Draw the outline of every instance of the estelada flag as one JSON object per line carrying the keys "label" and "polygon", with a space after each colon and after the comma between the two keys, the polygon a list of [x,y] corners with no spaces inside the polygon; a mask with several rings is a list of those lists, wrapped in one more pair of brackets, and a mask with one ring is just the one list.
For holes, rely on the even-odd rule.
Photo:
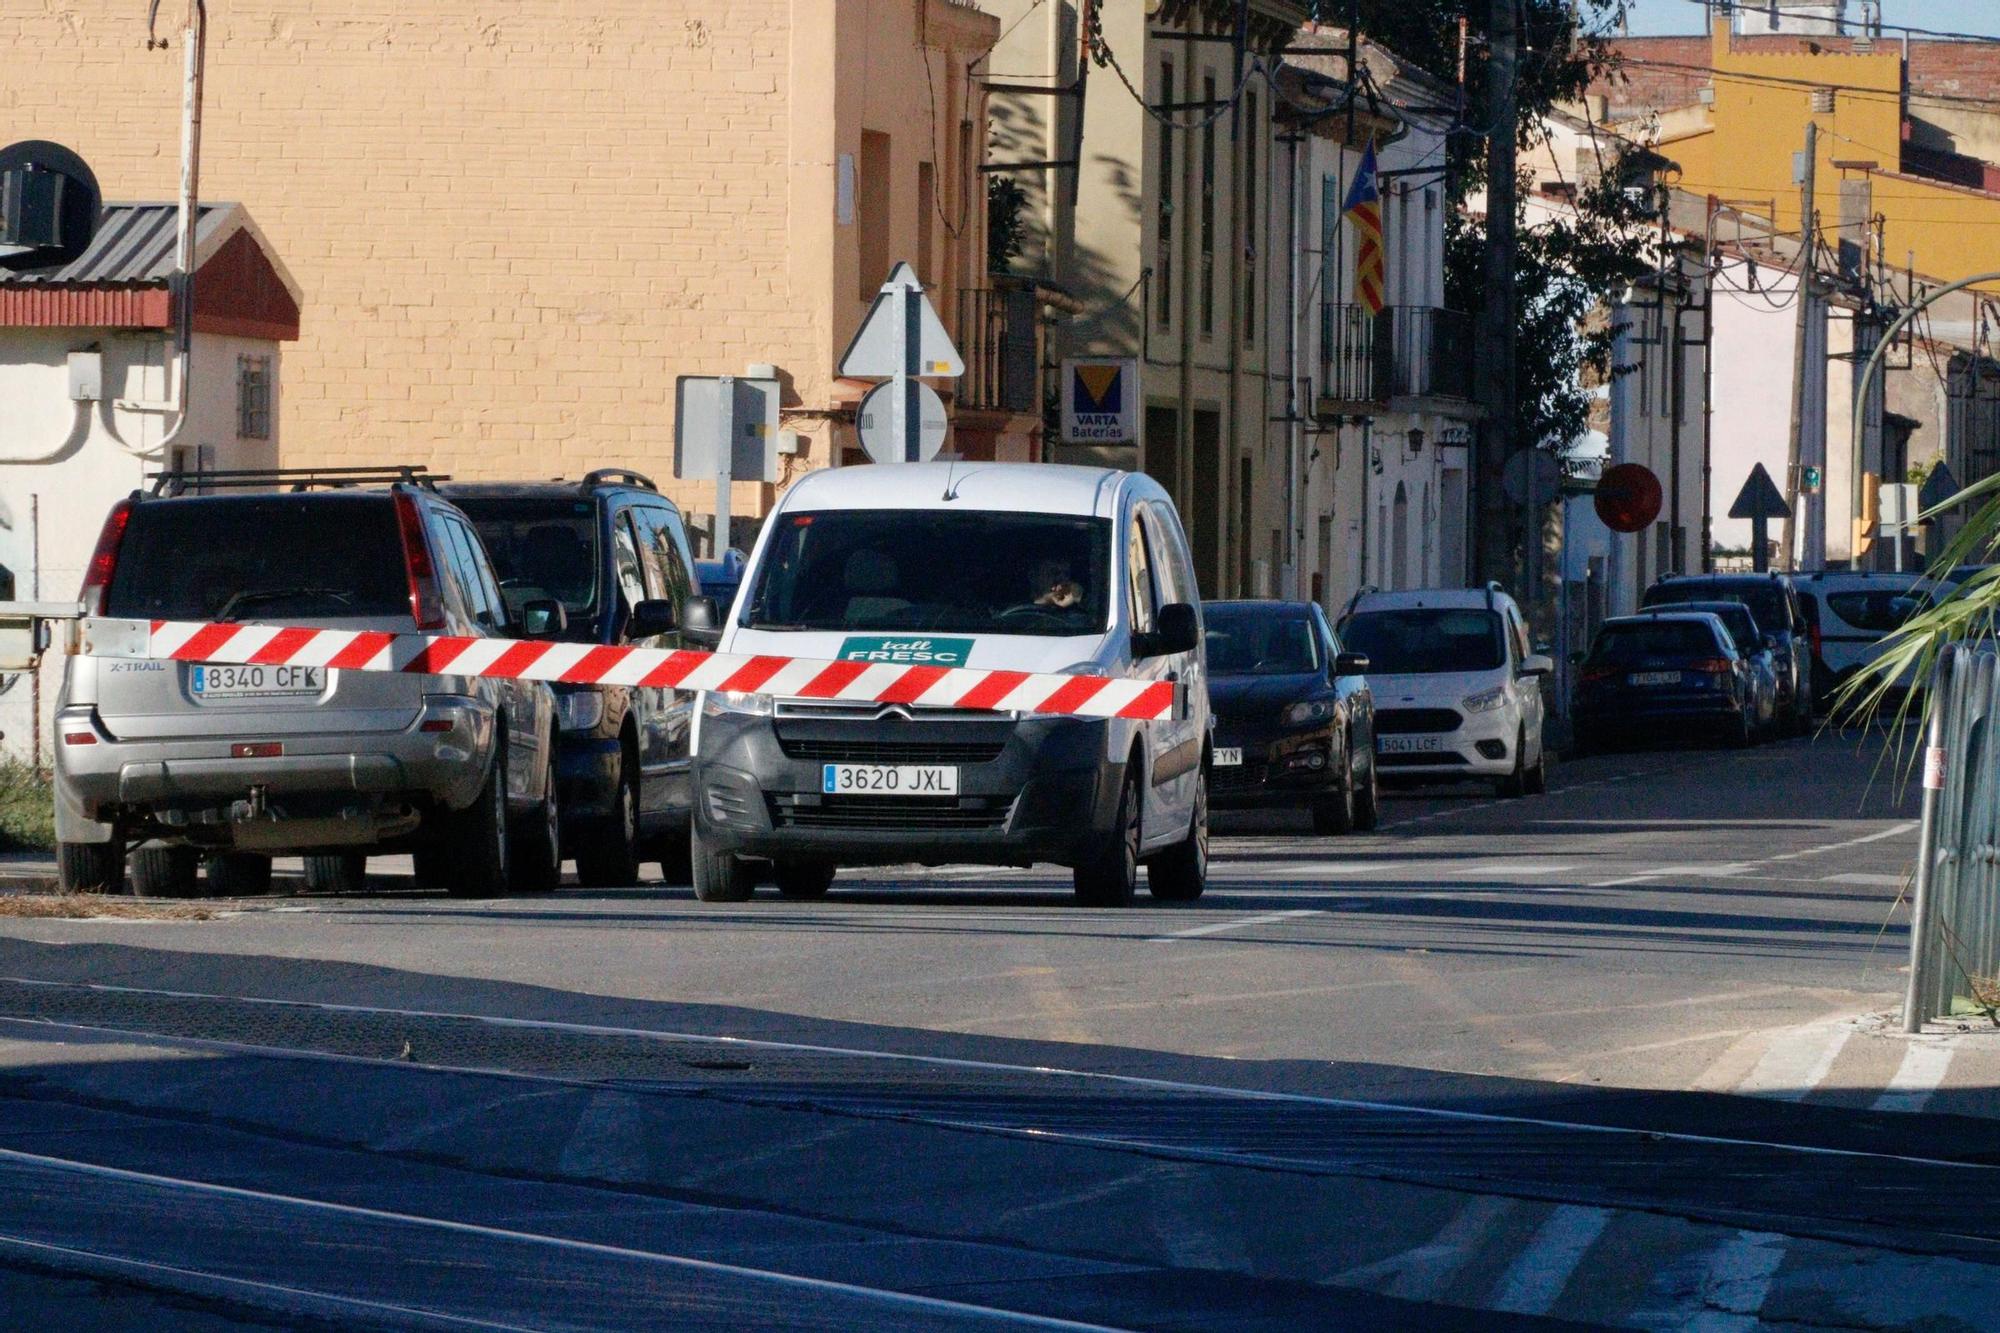
{"label": "estelada flag", "polygon": [[1385,304],[1385,258],[1381,202],[1375,144],[1371,138],[1343,205],[1342,215],[1353,222],[1356,235],[1354,286],[1357,300],[1373,314],[1380,314]]}

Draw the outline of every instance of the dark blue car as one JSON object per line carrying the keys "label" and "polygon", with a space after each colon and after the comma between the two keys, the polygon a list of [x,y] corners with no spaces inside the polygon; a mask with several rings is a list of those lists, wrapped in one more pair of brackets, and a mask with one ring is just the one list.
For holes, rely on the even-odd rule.
{"label": "dark blue car", "polygon": [[1379,797],[1375,760],[1373,700],[1365,678],[1367,658],[1341,652],[1338,639],[1320,607],[1311,602],[1227,601],[1203,604],[1210,705],[1215,719],[1211,801],[1216,808],[1308,808],[1316,831],[1323,834],[1372,829],[1378,821]]}
{"label": "dark blue car", "polygon": [[1739,653],[1725,624],[1711,612],[1656,612],[1606,621],[1581,664],[1573,717],[1577,750],[1586,753],[1626,743],[1682,739],[1694,734],[1713,738],[1733,748],[1750,745],[1758,711],[1752,663]]}

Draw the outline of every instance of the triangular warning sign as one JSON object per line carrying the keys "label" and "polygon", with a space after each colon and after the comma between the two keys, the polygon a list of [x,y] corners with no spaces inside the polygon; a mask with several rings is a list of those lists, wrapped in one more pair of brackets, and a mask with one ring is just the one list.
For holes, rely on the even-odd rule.
{"label": "triangular warning sign", "polygon": [[1728,511],[1728,517],[1735,519],[1780,518],[1788,516],[1791,511],[1765,468],[1760,463],[1755,465],[1738,496]]}
{"label": "triangular warning sign", "polygon": [[[965,364],[909,264],[900,262],[874,300],[867,315],[836,367],[838,375],[863,378],[888,378],[906,369],[917,376],[955,378],[964,375]],[[898,317],[903,291],[909,291],[915,310],[916,365],[906,367],[904,362],[906,333]]]}

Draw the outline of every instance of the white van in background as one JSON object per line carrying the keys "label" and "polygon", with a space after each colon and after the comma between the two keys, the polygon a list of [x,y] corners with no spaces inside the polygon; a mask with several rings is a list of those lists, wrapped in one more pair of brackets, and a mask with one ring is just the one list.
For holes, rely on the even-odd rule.
{"label": "white van in background", "polygon": [[684,628],[698,634],[719,628],[719,652],[894,664],[1145,678],[1182,686],[1172,716],[1156,722],[1006,712],[1002,695],[990,711],[925,706],[918,689],[907,702],[869,703],[707,692],[698,711],[693,775],[695,887],[702,901],[740,901],[753,892],[757,861],[769,861],[784,896],[810,899],[826,893],[840,865],[1051,862],[1072,867],[1078,900],[1111,907],[1131,902],[1142,863],[1154,898],[1180,902],[1200,896],[1206,878],[1209,719],[1198,595],[1183,527],[1166,492],[1143,473],[1074,467],[961,463],[856,466],[813,472],[792,487],[766,521],[727,619],[713,602],[690,601]]}

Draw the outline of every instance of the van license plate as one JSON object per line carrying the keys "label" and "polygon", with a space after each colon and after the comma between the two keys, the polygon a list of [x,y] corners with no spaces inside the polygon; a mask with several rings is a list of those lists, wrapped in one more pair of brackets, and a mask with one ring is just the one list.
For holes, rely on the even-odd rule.
{"label": "van license plate", "polygon": [[823,792],[827,794],[858,795],[956,795],[959,789],[957,768],[949,766],[826,764],[823,768]]}
{"label": "van license plate", "polygon": [[1213,765],[1219,767],[1230,767],[1241,766],[1243,762],[1243,750],[1239,747],[1218,747],[1213,753]]}
{"label": "van license plate", "polygon": [[325,668],[300,666],[204,664],[191,667],[191,691],[198,699],[314,696],[323,693]]}
{"label": "van license plate", "polygon": [[1412,753],[1441,753],[1447,748],[1445,738],[1437,735],[1392,735],[1378,737],[1378,745],[1380,752],[1387,754]]}

